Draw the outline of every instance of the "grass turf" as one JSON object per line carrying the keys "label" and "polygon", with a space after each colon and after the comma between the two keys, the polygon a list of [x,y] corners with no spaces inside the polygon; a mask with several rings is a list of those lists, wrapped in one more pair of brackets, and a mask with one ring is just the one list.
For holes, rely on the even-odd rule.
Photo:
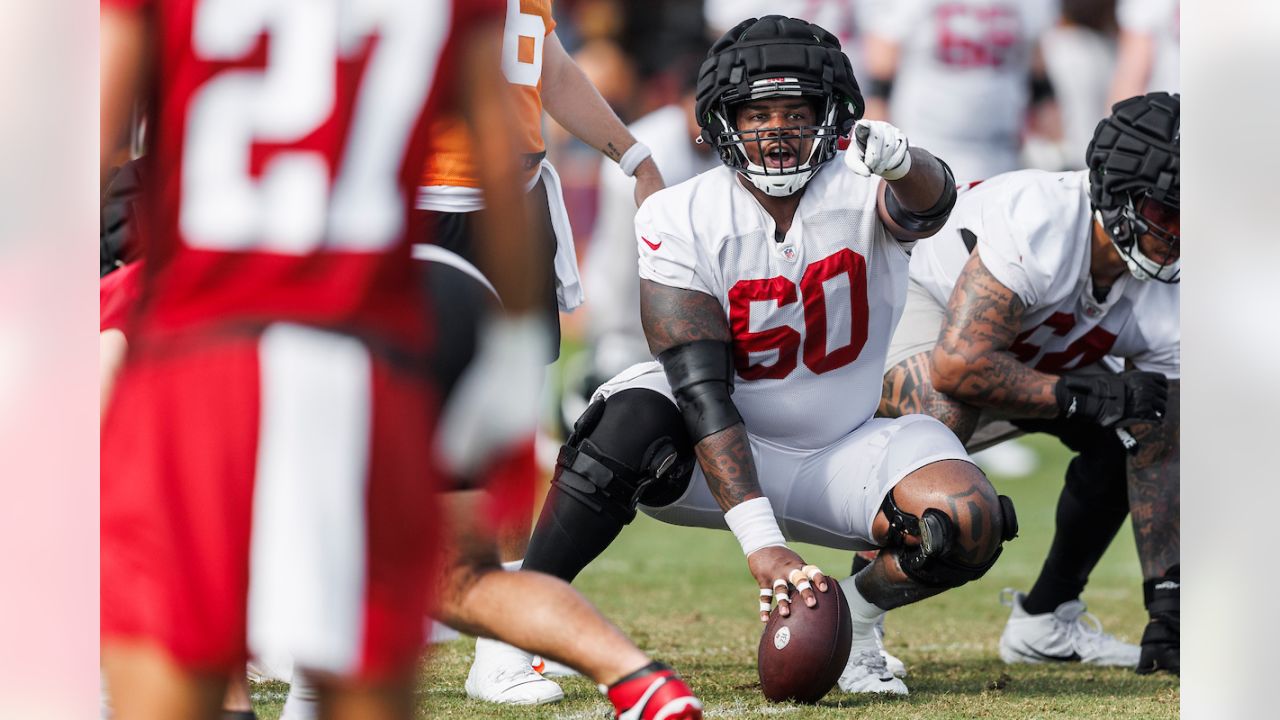
{"label": "grass turf", "polygon": [[[1056,665],[1004,665],[997,656],[998,639],[1008,612],[997,600],[1001,587],[1029,589],[1051,540],[1054,506],[1068,455],[1053,438],[1041,436],[1024,440],[1041,457],[1037,471],[1021,479],[992,478],[999,490],[1015,499],[1022,530],[986,578],[888,615],[886,646],[907,663],[909,698],[872,698],[832,692],[817,707],[767,703],[759,692],[755,667],[755,650],[762,627],[755,614],[756,590],[735,540],[730,533],[666,526],[641,515],[609,550],[583,573],[575,585],[650,655],[676,666],[703,700],[708,718],[769,718],[779,716],[814,718],[890,716],[897,720],[924,718],[1177,718],[1179,711],[1179,680],[1166,675],[1139,677],[1129,670]],[[462,689],[471,658],[472,640],[464,639],[436,646],[420,684],[419,716],[446,718],[611,718],[610,706],[585,677],[560,680],[567,698],[559,704],[534,708],[509,708],[469,701]],[[1108,631],[1136,643],[1145,622],[1138,569],[1131,530],[1127,524],[1094,573],[1083,597]],[[277,719],[288,687],[282,683],[262,683],[253,688],[259,717]],[[847,573],[851,554],[800,544],[800,555],[838,576]],[[568,618],[562,632],[575,631]]]}

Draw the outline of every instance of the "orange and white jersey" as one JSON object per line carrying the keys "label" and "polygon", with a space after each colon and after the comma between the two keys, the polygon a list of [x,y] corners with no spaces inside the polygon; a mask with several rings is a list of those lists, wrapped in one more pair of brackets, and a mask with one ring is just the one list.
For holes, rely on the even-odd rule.
{"label": "orange and white jersey", "polygon": [[[511,89],[514,114],[510,121],[517,135],[517,149],[525,156],[523,180],[532,184],[545,149],[541,126],[542,104],[541,98],[543,51],[546,39],[556,27],[552,12],[552,0],[507,0],[502,51],[502,69]],[[476,170],[471,150],[473,144],[467,124],[458,114],[441,115],[430,126],[427,159],[421,176],[418,205],[420,209],[463,212],[479,209],[482,203]]]}

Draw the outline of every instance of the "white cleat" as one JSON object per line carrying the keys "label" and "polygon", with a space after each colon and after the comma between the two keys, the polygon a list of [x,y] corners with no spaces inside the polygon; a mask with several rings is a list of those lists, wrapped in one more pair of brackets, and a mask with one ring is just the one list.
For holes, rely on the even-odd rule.
{"label": "white cleat", "polygon": [[1024,663],[1075,662],[1104,666],[1137,667],[1141,650],[1138,645],[1126,643],[1103,631],[1099,620],[1092,613],[1087,613],[1085,604],[1077,599],[1062,603],[1052,613],[1028,614],[1021,606],[1026,595],[1006,587],[1001,593],[1000,602],[1013,609],[1000,639],[999,650],[1001,659],[1008,664]]}
{"label": "white cleat", "polygon": [[888,668],[882,648],[873,633],[868,637],[854,640],[849,659],[843,672],[838,681],[838,686],[842,691],[850,693],[882,693],[900,695],[908,695],[908,690],[904,682],[893,674]]}
{"label": "white cleat", "polygon": [[881,615],[874,627],[874,634],[881,653],[888,669],[892,675],[898,678],[903,678],[907,676],[907,671],[902,660],[901,660],[887,651],[884,646],[884,619],[885,615]]}
{"label": "white cleat", "polygon": [[531,664],[533,669],[540,674],[547,678],[554,678],[573,677],[580,676],[579,672],[568,666],[538,655],[534,655]]}
{"label": "white cleat", "polygon": [[531,667],[532,655],[497,640],[479,638],[476,645],[476,655],[465,684],[465,692],[472,698],[505,705],[535,705],[558,702],[565,696],[557,684],[545,678]]}

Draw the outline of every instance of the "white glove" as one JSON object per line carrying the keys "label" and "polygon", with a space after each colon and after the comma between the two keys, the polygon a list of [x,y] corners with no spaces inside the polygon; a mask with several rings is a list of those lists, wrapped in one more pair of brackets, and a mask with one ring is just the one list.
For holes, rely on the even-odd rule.
{"label": "white glove", "polygon": [[517,439],[531,435],[536,431],[541,411],[541,396],[549,338],[542,319],[531,313],[522,317],[500,317],[487,321],[482,329],[477,352],[456,386],[443,412],[437,438],[437,449],[447,471],[466,478],[481,470],[485,461]]}
{"label": "white glove", "polygon": [[854,139],[845,154],[845,162],[850,169],[862,176],[878,175],[887,180],[899,180],[909,172],[911,165],[908,140],[901,130],[886,122],[862,119],[856,122],[853,133]]}

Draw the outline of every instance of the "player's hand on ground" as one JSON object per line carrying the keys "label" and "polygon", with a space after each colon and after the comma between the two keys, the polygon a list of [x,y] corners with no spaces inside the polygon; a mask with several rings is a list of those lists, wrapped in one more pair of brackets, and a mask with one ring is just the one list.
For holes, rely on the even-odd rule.
{"label": "player's hand on ground", "polygon": [[762,622],[766,622],[774,600],[778,603],[782,616],[790,615],[790,606],[798,593],[807,607],[816,607],[818,600],[814,589],[825,593],[828,589],[828,582],[825,576],[817,566],[806,564],[800,556],[785,546],[770,546],[753,552],[747,559],[749,567],[759,586],[760,601],[759,608]]}
{"label": "player's hand on ground", "polygon": [[910,146],[906,136],[901,130],[887,122],[863,119],[854,124],[853,139],[845,155],[846,165],[856,173],[865,177],[877,175],[891,181],[900,179],[908,173],[911,167]]}
{"label": "player's hand on ground", "polygon": [[1077,417],[1093,420],[1103,427],[1123,427],[1140,422],[1161,422],[1166,410],[1168,398],[1168,379],[1160,373],[1140,371],[1131,371],[1123,373],[1080,376],[1062,376],[1054,388],[1062,417],[1070,418]]}
{"label": "player's hand on ground", "polygon": [[635,200],[638,209],[649,196],[665,187],[665,181],[652,158],[648,158],[636,167],[635,178]]}

